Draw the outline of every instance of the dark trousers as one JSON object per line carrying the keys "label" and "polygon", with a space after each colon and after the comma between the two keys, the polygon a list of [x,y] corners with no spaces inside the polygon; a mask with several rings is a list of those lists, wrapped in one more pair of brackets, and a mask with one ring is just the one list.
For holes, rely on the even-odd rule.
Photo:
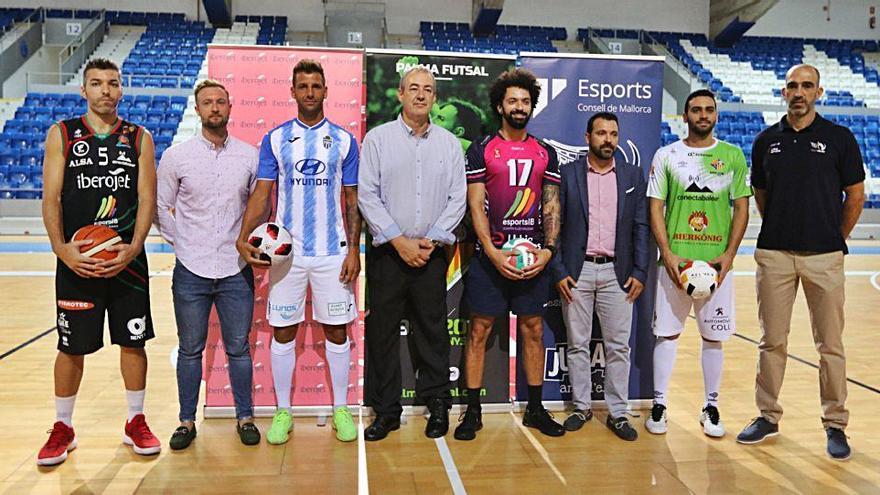
{"label": "dark trousers", "polygon": [[448,400],[450,385],[449,357],[450,347],[447,327],[446,284],[447,262],[442,249],[435,249],[425,267],[414,268],[407,265],[391,245],[381,245],[370,250],[365,264],[369,294],[369,313],[366,319],[366,373],[365,390],[366,402],[378,415],[399,416],[403,410],[400,402],[402,386],[401,379],[400,346],[401,319],[410,318],[410,333],[408,337],[416,354],[416,396],[424,401],[438,396]]}

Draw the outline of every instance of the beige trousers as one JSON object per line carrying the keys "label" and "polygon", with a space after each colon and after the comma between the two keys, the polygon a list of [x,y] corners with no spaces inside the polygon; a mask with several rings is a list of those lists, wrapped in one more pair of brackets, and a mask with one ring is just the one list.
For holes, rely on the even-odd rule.
{"label": "beige trousers", "polygon": [[847,425],[849,413],[845,406],[847,389],[844,347],[842,339],[844,324],[844,256],[842,252],[817,253],[756,249],[755,254],[758,313],[762,334],[759,346],[759,358],[756,382],[756,404],[764,418],[775,424],[781,419],[783,411],[778,399],[784,376],[787,358],[787,346],[793,305],[799,284],[802,283],[809,310],[814,343],[820,355],[819,376],[823,426],[843,429]]}

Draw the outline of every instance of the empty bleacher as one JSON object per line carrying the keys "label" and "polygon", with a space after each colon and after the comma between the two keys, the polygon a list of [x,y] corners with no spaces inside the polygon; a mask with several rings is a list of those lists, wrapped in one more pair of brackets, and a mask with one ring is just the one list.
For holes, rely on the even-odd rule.
{"label": "empty bleacher", "polygon": [[525,51],[546,52],[556,52],[557,48],[553,44],[554,40],[564,41],[567,37],[565,28],[557,27],[524,26],[514,25],[498,25],[494,34],[487,36],[474,36],[466,23],[444,22],[432,22],[422,21],[419,28],[425,50],[438,51],[479,53],[514,54]]}

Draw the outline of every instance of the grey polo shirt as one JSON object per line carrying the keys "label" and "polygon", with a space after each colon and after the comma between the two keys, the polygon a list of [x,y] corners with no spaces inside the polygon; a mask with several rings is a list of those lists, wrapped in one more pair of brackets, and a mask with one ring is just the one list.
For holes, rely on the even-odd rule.
{"label": "grey polo shirt", "polygon": [[367,133],[363,143],[358,178],[358,204],[373,237],[373,245],[381,245],[401,235],[411,238],[427,238],[447,244],[455,243],[453,231],[463,218],[466,207],[466,186],[464,156],[458,139],[448,131],[431,123],[425,133],[418,137],[399,115],[396,120],[380,125]]}

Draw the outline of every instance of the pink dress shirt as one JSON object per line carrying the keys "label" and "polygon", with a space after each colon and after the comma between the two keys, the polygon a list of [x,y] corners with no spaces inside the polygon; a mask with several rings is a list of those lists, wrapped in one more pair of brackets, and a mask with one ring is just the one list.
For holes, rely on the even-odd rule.
{"label": "pink dress shirt", "polygon": [[222,147],[216,147],[199,132],[197,136],[169,148],[163,153],[157,172],[157,226],[163,238],[173,245],[177,259],[190,271],[201,277],[212,279],[225,278],[239,273],[245,265],[235,246],[249,195],[255,186],[258,161],[258,152],[256,148],[230,135]]}
{"label": "pink dress shirt", "polygon": [[617,205],[617,188],[616,169],[613,160],[611,169],[601,174],[596,171],[592,165],[588,165],[587,182],[589,215],[588,222],[588,237],[585,255],[598,256],[615,256],[615,250]]}

